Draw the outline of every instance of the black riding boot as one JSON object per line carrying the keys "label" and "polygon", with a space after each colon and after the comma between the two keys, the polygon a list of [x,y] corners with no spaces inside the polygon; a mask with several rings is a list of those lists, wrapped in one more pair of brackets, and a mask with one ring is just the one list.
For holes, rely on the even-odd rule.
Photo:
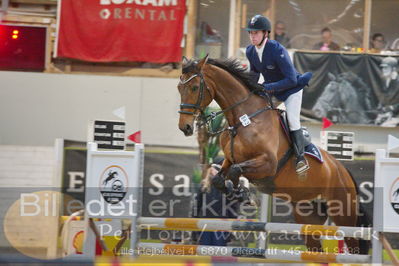
{"label": "black riding boot", "polygon": [[291,133],[293,144],[295,154],[297,159],[296,162],[296,173],[298,174],[302,174],[306,172],[309,168],[308,162],[307,161],[304,155],[304,146],[305,140],[301,129],[293,131],[291,131]]}

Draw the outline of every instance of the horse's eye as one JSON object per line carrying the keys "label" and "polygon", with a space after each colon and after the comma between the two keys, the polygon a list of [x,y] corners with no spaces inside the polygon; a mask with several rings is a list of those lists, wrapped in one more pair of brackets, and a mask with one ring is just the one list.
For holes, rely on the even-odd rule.
{"label": "horse's eye", "polygon": [[193,92],[197,91],[198,87],[199,86],[193,86],[192,89]]}

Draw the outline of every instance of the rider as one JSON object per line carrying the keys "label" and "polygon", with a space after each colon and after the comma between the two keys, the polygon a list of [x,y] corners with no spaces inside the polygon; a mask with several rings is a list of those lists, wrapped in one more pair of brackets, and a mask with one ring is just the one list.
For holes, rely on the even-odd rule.
{"label": "rider", "polygon": [[308,83],[312,76],[312,73],[299,74],[296,70],[285,47],[276,41],[269,39],[271,28],[271,23],[267,18],[261,15],[255,15],[248,23],[247,29],[251,43],[246,50],[246,55],[250,64],[250,69],[257,82],[261,73],[266,81],[262,84],[266,92],[274,96],[280,101],[285,102],[287,117],[296,157],[296,173],[301,174],[308,170],[309,166],[304,154],[304,139],[300,122],[300,115],[302,100],[302,90]]}

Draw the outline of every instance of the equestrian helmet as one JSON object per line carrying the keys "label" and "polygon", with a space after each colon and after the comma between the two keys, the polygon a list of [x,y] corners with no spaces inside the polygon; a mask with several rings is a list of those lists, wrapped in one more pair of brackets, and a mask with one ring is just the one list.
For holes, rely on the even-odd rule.
{"label": "equestrian helmet", "polygon": [[269,20],[265,16],[261,15],[255,15],[255,16],[251,18],[248,22],[248,24],[246,30],[248,31],[263,30],[271,32],[271,24]]}

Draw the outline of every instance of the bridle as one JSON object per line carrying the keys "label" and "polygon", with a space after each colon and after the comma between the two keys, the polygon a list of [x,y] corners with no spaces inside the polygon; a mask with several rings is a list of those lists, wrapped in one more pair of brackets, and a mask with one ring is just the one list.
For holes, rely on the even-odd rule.
{"label": "bridle", "polygon": [[[202,73],[196,73],[191,76],[185,80],[183,80],[181,75],[179,84],[184,85],[186,84],[196,77],[200,76],[199,96],[195,104],[181,103],[180,105],[180,109],[178,113],[191,115],[195,116],[198,109],[200,112],[200,116],[201,120],[199,124],[200,126],[208,124],[218,116],[228,111],[233,109],[237,106],[247,101],[251,95],[262,89],[252,91],[243,99],[224,109],[217,112],[213,112],[209,115],[205,116],[203,108],[202,109],[201,104],[202,100],[203,102],[205,87],[210,94],[211,94],[208,87],[206,86],[204,78]],[[266,94],[268,101],[270,105],[269,107],[263,108],[253,114],[254,116],[262,112],[270,109],[274,109],[273,103],[271,100],[270,95]],[[207,132],[212,135],[216,135],[226,130],[226,129],[216,132]],[[185,109],[194,109],[194,112],[183,110]]]}
{"label": "bridle", "polygon": [[[180,105],[180,109],[177,113],[192,115],[196,115],[198,109],[202,115],[204,112],[202,106],[201,108],[201,104],[204,98],[204,94],[205,88],[206,88],[210,94],[209,89],[210,88],[207,88],[202,73],[196,73],[191,76],[187,79],[183,81],[181,76],[179,84],[184,85],[186,84],[199,75],[200,79],[199,96],[195,104],[181,103]],[[183,110],[185,109],[194,109],[194,112]]]}

